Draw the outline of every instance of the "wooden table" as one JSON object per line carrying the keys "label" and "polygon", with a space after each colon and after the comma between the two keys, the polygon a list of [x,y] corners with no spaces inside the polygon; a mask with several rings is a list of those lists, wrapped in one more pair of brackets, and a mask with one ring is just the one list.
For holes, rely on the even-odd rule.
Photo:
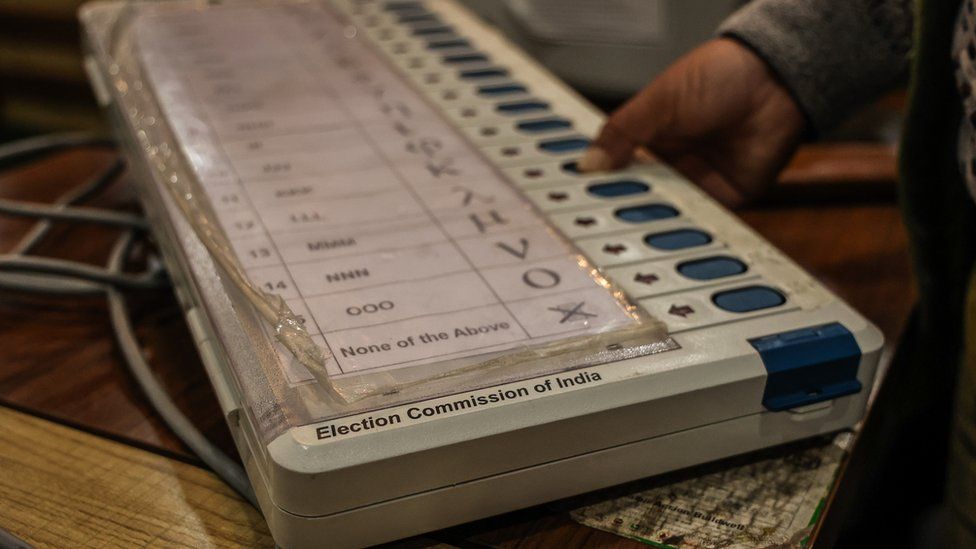
{"label": "wooden table", "polygon": [[[158,419],[130,378],[115,347],[103,298],[34,297],[0,291],[0,525],[34,544],[60,546],[105,545],[268,546],[273,544],[261,517],[204,468]],[[761,205],[742,212],[743,219],[881,328],[890,342],[896,340],[914,300],[905,235],[893,194],[894,152],[881,146],[813,146],[803,150],[783,177],[784,183]],[[233,453],[233,445],[174,297],[167,291],[147,291],[131,298],[131,308],[147,357],[176,401],[205,434]],[[566,515],[541,506],[404,541],[410,546],[450,545],[519,547],[642,546],[635,542],[573,523]],[[111,162],[113,151],[87,150],[61,153],[0,175],[0,196],[47,202]],[[84,226],[58,226],[39,251],[47,255],[102,264],[116,234],[109,229]],[[28,221],[0,217],[0,252],[7,251],[28,228]],[[93,203],[104,206],[133,208],[134,201],[123,181]]]}

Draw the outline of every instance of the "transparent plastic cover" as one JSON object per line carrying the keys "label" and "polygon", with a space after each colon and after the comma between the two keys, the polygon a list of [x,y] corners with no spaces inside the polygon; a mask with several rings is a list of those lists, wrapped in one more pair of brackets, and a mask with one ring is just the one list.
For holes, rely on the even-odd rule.
{"label": "transparent plastic cover", "polygon": [[542,217],[481,151],[472,146],[431,95],[406,78],[342,6],[311,2],[241,2],[213,5],[192,2],[128,3],[117,11],[104,35],[103,66],[127,123],[123,131],[136,141],[158,184],[166,189],[224,274],[228,286],[244,297],[254,313],[264,319],[267,337],[276,339],[278,371],[262,379],[236,372],[242,386],[283,379],[275,394],[300,394],[302,411],[289,416],[306,421],[661,351],[671,347],[664,325],[633,305]]}

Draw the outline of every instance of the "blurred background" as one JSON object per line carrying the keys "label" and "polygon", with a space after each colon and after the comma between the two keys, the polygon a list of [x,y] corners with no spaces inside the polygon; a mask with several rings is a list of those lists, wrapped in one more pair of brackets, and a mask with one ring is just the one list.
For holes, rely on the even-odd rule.
{"label": "blurred background", "polygon": [[98,129],[103,123],[82,68],[80,39],[76,12],[82,0],[1,0],[0,5],[0,140],[4,141],[23,136],[62,130]]}

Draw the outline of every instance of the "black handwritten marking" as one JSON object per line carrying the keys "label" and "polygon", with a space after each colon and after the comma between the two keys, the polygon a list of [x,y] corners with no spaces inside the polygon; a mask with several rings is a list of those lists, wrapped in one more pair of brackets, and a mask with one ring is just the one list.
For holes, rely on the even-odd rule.
{"label": "black handwritten marking", "polygon": [[559,322],[561,324],[573,320],[577,317],[585,318],[590,317],[595,317],[598,315],[582,310],[586,302],[580,302],[575,305],[566,305],[547,308],[551,311],[564,314]]}

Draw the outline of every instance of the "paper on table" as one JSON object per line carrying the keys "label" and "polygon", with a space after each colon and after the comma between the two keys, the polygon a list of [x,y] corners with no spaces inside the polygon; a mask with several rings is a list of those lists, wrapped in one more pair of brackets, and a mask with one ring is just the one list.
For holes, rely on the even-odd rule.
{"label": "paper on table", "polygon": [[800,548],[811,534],[817,518],[834,482],[852,436],[850,432],[843,432],[829,439],[823,439],[786,451],[774,450],[757,457],[746,457],[731,465],[715,464],[719,469],[685,480],[664,484],[659,480],[649,480],[655,487],[642,490],[632,484],[623,493],[602,501],[574,509],[570,517],[582,524],[646,542],[657,547],[680,549],[751,549],[759,547]]}

